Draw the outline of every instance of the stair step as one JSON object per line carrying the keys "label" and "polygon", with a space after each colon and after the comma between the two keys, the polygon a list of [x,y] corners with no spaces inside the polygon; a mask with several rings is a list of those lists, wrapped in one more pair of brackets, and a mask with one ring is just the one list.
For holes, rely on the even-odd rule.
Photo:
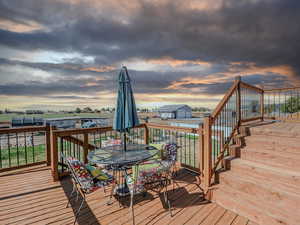
{"label": "stair step", "polygon": [[[226,173],[220,174],[220,178],[222,182],[217,192],[221,192],[226,195],[229,194],[231,198],[235,200],[240,203],[247,203],[247,206],[257,208],[261,210],[267,217],[271,217],[277,220],[285,222],[288,224],[300,224],[300,209],[298,206],[300,203],[300,195],[292,193],[276,188],[269,184],[265,184],[264,180],[257,179],[250,177],[241,177],[231,171]],[[247,217],[251,219],[248,215]]]}
{"label": "stair step", "polygon": [[282,151],[294,153],[299,153],[300,155],[300,143],[299,138],[292,138],[288,137],[282,138],[274,136],[250,135],[252,136],[250,136],[245,138],[245,142],[247,147],[256,148],[262,148],[266,150],[278,151]]}
{"label": "stair step", "polygon": [[296,153],[283,152],[275,151],[265,150],[258,148],[254,148],[246,147],[242,149],[241,154],[241,158],[247,160],[257,162],[268,165],[281,168],[288,169],[294,171],[300,172],[300,168],[299,164],[300,158],[300,154]]}
{"label": "stair step", "polygon": [[275,167],[268,166],[263,164],[241,159],[230,160],[231,165],[230,167],[232,172],[240,176],[250,177],[264,182],[273,187],[276,188],[300,195],[300,173],[289,170],[282,169]]}
{"label": "stair step", "polygon": [[270,136],[285,137],[289,137],[300,138],[300,124],[288,123],[279,122],[277,123],[273,123],[268,125],[252,127],[248,129],[250,129],[250,134],[253,135],[265,135]]}
{"label": "stair step", "polygon": [[220,186],[218,190],[214,192],[214,198],[215,202],[223,207],[236,213],[247,218],[252,221],[257,223],[261,225],[293,225],[298,224],[293,221],[289,221],[291,220],[289,216],[283,215],[282,216],[280,212],[273,215],[268,213],[262,205],[260,201],[251,201],[248,199],[243,197],[238,193],[231,189],[231,190],[225,187]]}

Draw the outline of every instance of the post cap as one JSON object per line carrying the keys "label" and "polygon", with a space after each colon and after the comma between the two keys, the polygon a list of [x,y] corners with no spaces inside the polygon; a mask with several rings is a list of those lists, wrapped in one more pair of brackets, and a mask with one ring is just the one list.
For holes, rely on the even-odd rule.
{"label": "post cap", "polygon": [[237,76],[236,75],[235,80],[240,81],[241,81],[241,76]]}

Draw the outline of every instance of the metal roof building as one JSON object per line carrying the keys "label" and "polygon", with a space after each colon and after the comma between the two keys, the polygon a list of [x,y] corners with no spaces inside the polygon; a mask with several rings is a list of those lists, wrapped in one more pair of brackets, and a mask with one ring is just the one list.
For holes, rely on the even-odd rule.
{"label": "metal roof building", "polygon": [[177,104],[175,105],[166,105],[159,108],[158,111],[162,119],[180,119],[191,118],[192,116],[192,109],[188,105],[182,104]]}

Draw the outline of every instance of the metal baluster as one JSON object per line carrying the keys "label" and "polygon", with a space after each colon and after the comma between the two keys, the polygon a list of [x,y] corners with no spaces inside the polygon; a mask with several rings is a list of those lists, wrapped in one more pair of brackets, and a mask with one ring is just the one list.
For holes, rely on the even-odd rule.
{"label": "metal baluster", "polygon": [[185,164],[187,164],[187,159],[186,146],[186,132],[184,132],[184,150],[185,160]]}
{"label": "metal baluster", "polygon": [[180,161],[182,164],[183,160],[183,150],[182,145],[183,147],[182,136],[182,132],[180,132],[180,141],[181,151],[180,156],[181,156]]}
{"label": "metal baluster", "polygon": [[[60,151],[63,155],[64,153],[64,144],[65,140],[64,142],[63,137],[60,137]],[[64,165],[63,167],[64,163],[64,160],[62,156],[60,156],[60,159],[62,164],[61,169],[63,173],[64,171]]]}
{"label": "metal baluster", "polygon": [[2,135],[0,135],[0,168],[2,168]]}
{"label": "metal baluster", "polygon": [[35,134],[31,133],[31,138],[32,152],[33,162],[35,162],[35,154],[34,141],[34,135]]}
{"label": "metal baluster", "polygon": [[16,133],[16,142],[17,156],[17,165],[19,166],[20,165],[19,160],[19,148],[18,144],[19,146],[18,141],[18,133]]}
{"label": "metal baluster", "polygon": [[7,141],[8,149],[9,163],[9,167],[11,167],[11,158],[10,149],[10,145],[9,132],[7,135]]}
{"label": "metal baluster", "polygon": [[297,114],[295,115],[297,115],[297,119],[299,119],[299,100],[300,102],[299,95],[299,89],[296,89],[297,93],[297,112],[296,110]]}
{"label": "metal baluster", "polygon": [[193,136],[193,144],[194,148],[193,148],[194,162],[193,166],[196,167],[196,150],[195,152],[196,146],[196,135],[194,131]]}
{"label": "metal baluster", "polygon": [[25,131],[24,134],[24,141],[25,155],[25,159],[26,165],[28,163],[27,152],[27,136]]}

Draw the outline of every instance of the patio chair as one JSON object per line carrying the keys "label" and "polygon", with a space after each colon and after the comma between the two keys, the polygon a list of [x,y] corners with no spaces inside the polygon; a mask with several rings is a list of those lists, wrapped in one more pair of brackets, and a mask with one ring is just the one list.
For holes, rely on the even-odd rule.
{"label": "patio chair", "polygon": [[169,170],[171,172],[167,174],[170,176],[170,180],[172,181],[173,189],[174,191],[174,186],[175,184],[178,186],[174,179],[177,174],[177,163],[176,165],[177,155],[178,149],[181,147],[174,143],[170,143],[172,144],[165,144],[161,146],[161,151],[158,158],[156,155],[154,158],[144,162],[139,165],[141,168],[149,166],[154,163],[155,164],[159,163],[165,170]]}
{"label": "patio chair", "polygon": [[80,193],[82,200],[79,208],[75,214],[75,218],[74,225],[78,218],[81,209],[86,198],[86,195],[92,193],[100,188],[104,188],[105,193],[105,187],[114,181],[113,177],[104,170],[97,170],[93,167],[87,164],[85,164],[73,157],[67,157],[61,154],[62,158],[66,161],[72,179],[73,187],[71,194],[70,194],[68,202],[66,207],[68,207],[74,192],[76,191],[76,202]]}
{"label": "patio chair", "polygon": [[133,225],[135,225],[134,206],[134,196],[138,194],[145,194],[149,190],[159,194],[163,191],[164,196],[164,200],[168,208],[170,215],[172,216],[171,208],[171,204],[168,195],[168,186],[170,183],[170,172],[169,168],[164,167],[160,162],[156,162],[158,163],[147,164],[147,168],[144,166],[140,168],[138,164],[132,167],[132,173],[128,174],[126,170],[125,173],[126,182],[128,186],[130,193],[130,208],[132,216]]}

